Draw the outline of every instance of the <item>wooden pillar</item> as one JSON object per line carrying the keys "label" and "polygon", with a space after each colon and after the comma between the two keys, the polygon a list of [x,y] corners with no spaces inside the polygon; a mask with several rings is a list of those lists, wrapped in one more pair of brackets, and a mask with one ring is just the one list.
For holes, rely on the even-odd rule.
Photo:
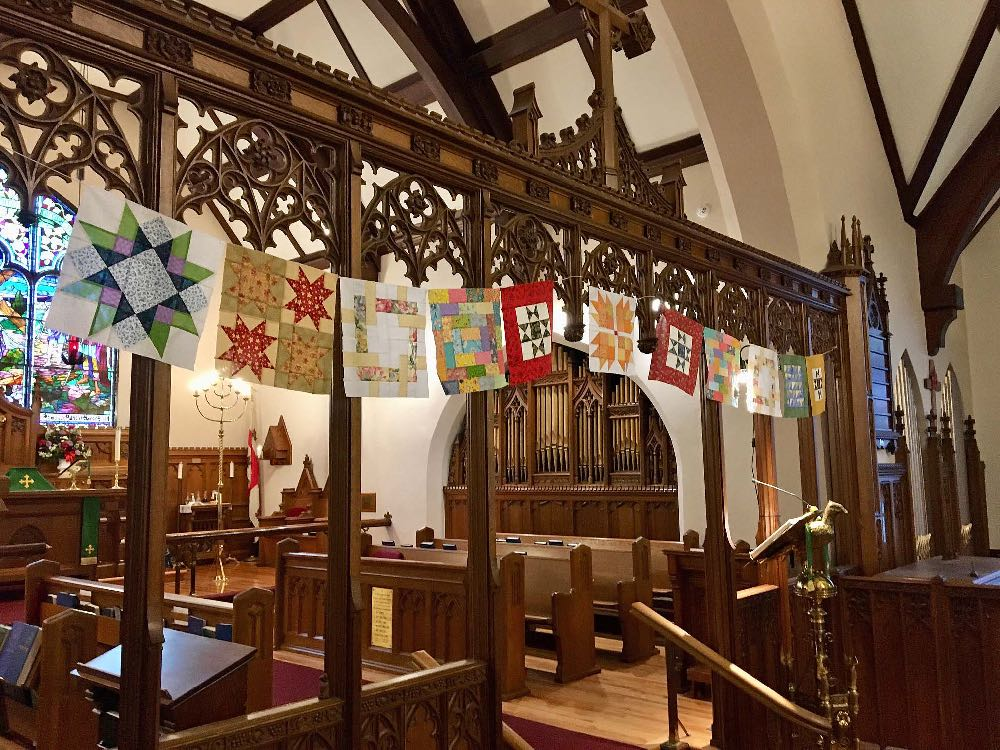
{"label": "wooden pillar", "polygon": [[814,419],[810,418],[797,420],[799,455],[799,461],[802,495],[805,501],[813,505],[819,506],[819,481],[817,463],[817,445]]}
{"label": "wooden pillar", "polygon": [[960,550],[961,542],[961,517],[958,499],[958,483],[954,445],[949,415],[942,415],[941,448],[941,496],[945,535],[943,541],[942,556],[946,559],[954,559]]}
{"label": "wooden pillar", "polygon": [[[495,480],[492,440],[492,394],[484,391],[467,395],[467,479],[469,524],[468,547],[469,591],[467,630],[468,656],[486,663],[486,681],[483,687],[482,737],[499,737],[501,726],[497,663],[499,646],[496,637],[495,599],[500,588],[496,559],[494,488]],[[471,249],[474,267],[473,284],[487,287],[491,228],[486,209],[490,196],[482,192],[475,208],[474,225],[481,230],[474,234],[474,245]]]}
{"label": "wooden pillar", "polygon": [[[781,555],[773,559],[759,563],[759,575],[761,584],[771,584],[778,587],[780,644],[783,657],[790,654],[792,643],[791,608],[788,585],[788,559],[786,555]],[[756,479],[777,486],[776,457],[774,430],[774,417],[755,413],[753,417]],[[759,517],[755,543],[759,544],[780,527],[781,523],[778,492],[770,487],[756,485]],[[811,420],[798,420],[804,423]]]}
{"label": "wooden pillar", "polygon": [[849,289],[841,315],[840,346],[833,354],[840,364],[837,394],[840,442],[829,444],[830,449],[842,452],[842,482],[836,499],[848,508],[849,518],[838,525],[838,563],[848,563],[860,566],[863,575],[873,575],[880,572],[880,548],[883,541],[875,518],[880,504],[872,409],[870,401],[871,384],[868,317],[869,285],[874,282],[870,257],[871,249],[870,240],[862,237],[859,221],[854,217],[850,239],[842,220],[840,243],[832,243],[824,272],[839,279]]}
{"label": "wooden pillar", "polygon": [[928,421],[927,434],[923,452],[923,473],[925,502],[927,510],[928,524],[931,535],[931,555],[935,556],[944,554],[944,542],[946,536],[943,501],[941,495],[941,448],[940,437],[937,430],[937,414],[932,411],[927,417]]}
{"label": "wooden pillar", "polygon": [[[753,419],[755,475],[758,480],[773,485],[777,485],[774,427],[773,417],[755,412]],[[761,543],[781,525],[778,495],[777,491],[769,487],[756,484],[755,489],[758,502],[758,524],[756,532],[756,543]]]}
{"label": "wooden pillar", "polygon": [[[332,382],[329,421],[329,450],[330,490],[326,499],[329,528],[327,536],[327,599],[325,611],[324,667],[331,696],[344,701],[343,720],[338,729],[338,748],[360,747],[361,709],[361,646],[362,612],[360,572],[361,542],[360,516],[361,440],[362,413],[361,399],[347,397],[344,390],[342,332],[339,305],[335,316]],[[342,259],[340,273],[357,278],[362,278],[361,248],[361,180],[362,166],[360,145],[353,141],[348,146],[347,183],[342,210],[349,223],[344,235],[350,238],[349,255]]]}
{"label": "wooden pillar", "polygon": [[[709,614],[709,628],[716,650],[723,656],[731,660],[735,659],[737,650],[736,601],[737,592],[733,565],[734,551],[729,535],[725,485],[725,468],[723,443],[722,404],[704,397],[707,375],[707,365],[703,356],[700,371],[700,390],[696,395],[700,401],[707,533],[704,541],[706,610]],[[713,705],[713,745],[725,748],[739,748],[740,718],[737,712],[736,690],[726,681],[713,675],[712,687]],[[715,274],[709,274],[709,288],[715,288]],[[718,313],[713,308],[708,318],[714,323]]]}
{"label": "wooden pillar", "polygon": [[[132,359],[129,435],[129,479],[127,487],[126,553],[121,631],[122,653],[118,737],[122,748],[151,748],[156,746],[159,734],[160,678],[163,637],[162,609],[165,531],[163,511],[169,446],[171,373],[170,365],[135,355]],[[144,144],[144,162],[155,167],[156,183],[154,208],[169,216],[173,214],[178,93],[177,80],[171,73],[161,73],[158,95],[150,98],[159,103],[160,111],[148,113],[152,134]]]}
{"label": "wooden pillar", "polygon": [[972,538],[973,554],[977,556],[989,556],[990,546],[987,504],[985,488],[985,465],[982,461],[975,430],[975,419],[970,415],[966,418],[964,435],[966,470],[970,511],[970,520],[972,524]]}

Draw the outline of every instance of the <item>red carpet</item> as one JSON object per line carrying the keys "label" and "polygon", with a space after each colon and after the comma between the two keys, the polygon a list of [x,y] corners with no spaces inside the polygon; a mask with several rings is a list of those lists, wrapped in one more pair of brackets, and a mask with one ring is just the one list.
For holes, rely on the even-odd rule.
{"label": "red carpet", "polygon": [[273,663],[272,692],[273,705],[277,706],[317,697],[319,693],[321,671],[310,667],[295,664],[274,658]]}
{"label": "red carpet", "polygon": [[504,713],[503,718],[505,722],[529,744],[537,750],[639,750],[636,746],[625,744],[559,728],[510,715]]}
{"label": "red carpet", "polygon": [[24,621],[24,603],[23,599],[12,599],[4,598],[0,600],[0,624],[10,624],[15,621]]}

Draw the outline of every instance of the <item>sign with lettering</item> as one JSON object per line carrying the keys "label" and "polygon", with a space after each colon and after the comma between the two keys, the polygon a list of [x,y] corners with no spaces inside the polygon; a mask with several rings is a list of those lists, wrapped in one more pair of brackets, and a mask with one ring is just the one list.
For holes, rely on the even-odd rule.
{"label": "sign with lettering", "polygon": [[371,646],[392,649],[393,590],[392,589],[372,587],[371,592]]}

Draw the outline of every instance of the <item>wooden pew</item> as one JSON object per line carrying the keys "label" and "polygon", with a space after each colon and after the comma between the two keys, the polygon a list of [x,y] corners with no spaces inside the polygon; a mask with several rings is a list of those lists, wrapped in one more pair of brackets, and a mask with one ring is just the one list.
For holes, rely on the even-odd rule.
{"label": "wooden pew", "polygon": [[[466,657],[468,618],[467,606],[469,584],[466,554],[422,549],[437,554],[443,559],[402,559],[362,558],[361,577],[364,607],[363,620],[362,657],[365,661],[400,672],[412,669],[411,653],[422,650],[442,662],[458,661]],[[297,540],[287,539],[279,542],[275,581],[276,605],[275,647],[310,653],[322,653],[324,641],[326,554],[297,552]],[[500,583],[496,608],[498,640],[502,644],[499,679],[504,700],[527,694],[524,658],[525,616],[524,558],[508,554],[499,560]],[[372,644],[372,588],[387,589],[392,591],[391,646],[387,648]]]}
{"label": "wooden pew", "polygon": [[[594,615],[611,615],[619,621],[622,640],[622,661],[633,662],[647,658],[655,653],[654,636],[651,630],[635,619],[631,612],[632,602],[642,602],[661,611],[666,608],[663,601],[670,594],[667,558],[662,554],[667,550],[683,550],[683,545],[676,542],[649,541],[641,538],[634,540],[611,538],[497,534],[498,549],[536,548],[554,541],[568,547],[584,544],[591,548],[593,565]],[[468,541],[435,538],[432,529],[426,527],[416,532],[416,546],[431,543],[438,549],[449,543],[465,550]]]}
{"label": "wooden pew", "polygon": [[[525,560],[525,622],[529,629],[550,629],[555,641],[557,660],[556,681],[569,682],[598,672],[594,642],[595,633],[593,611],[594,587],[591,549],[585,545],[573,546],[506,545]],[[428,549],[416,547],[393,547],[374,547],[380,551],[392,550],[409,560],[430,563],[458,561],[464,566],[467,552],[463,550]],[[638,650],[638,639],[632,639],[633,649]]]}
{"label": "wooden pew", "polygon": [[[98,737],[97,718],[71,671],[77,663],[88,661],[98,655],[97,630],[97,616],[78,610],[63,610],[42,622],[41,660],[37,707],[31,707],[8,697],[2,698],[3,724],[6,730],[33,741],[38,750],[92,750],[97,744]],[[58,717],[58,720],[46,720],[45,717]],[[64,731],[71,726],[72,731]]]}
{"label": "wooden pew", "polygon": [[[255,711],[270,707],[272,703],[274,608],[274,594],[266,589],[252,588],[237,594],[232,603],[173,594],[164,594],[162,613],[166,626],[186,630],[189,615],[200,617],[209,625],[228,623],[233,625],[233,641],[254,647],[256,652],[248,667],[247,711]],[[28,565],[25,586],[25,621],[36,625],[68,609],[47,601],[47,595],[64,592],[79,595],[81,602],[90,602],[100,607],[121,607],[124,599],[123,586],[59,576],[59,563],[45,560]],[[119,631],[121,620],[92,614],[96,620],[97,651],[104,652],[120,643]]]}

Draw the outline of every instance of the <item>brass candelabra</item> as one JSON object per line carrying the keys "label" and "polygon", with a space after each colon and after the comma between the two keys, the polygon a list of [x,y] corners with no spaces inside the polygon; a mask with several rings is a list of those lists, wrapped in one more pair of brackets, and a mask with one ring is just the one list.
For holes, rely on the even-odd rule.
{"label": "brass candelabra", "polygon": [[[218,425],[218,477],[217,488],[213,493],[217,508],[218,530],[224,530],[223,502],[224,472],[224,447],[225,425],[239,420],[244,416],[251,394],[250,385],[243,380],[227,378],[213,370],[193,380],[191,384],[197,410],[200,416]],[[224,541],[220,538],[217,549],[217,574],[214,580],[225,585],[228,579],[225,572]]]}

